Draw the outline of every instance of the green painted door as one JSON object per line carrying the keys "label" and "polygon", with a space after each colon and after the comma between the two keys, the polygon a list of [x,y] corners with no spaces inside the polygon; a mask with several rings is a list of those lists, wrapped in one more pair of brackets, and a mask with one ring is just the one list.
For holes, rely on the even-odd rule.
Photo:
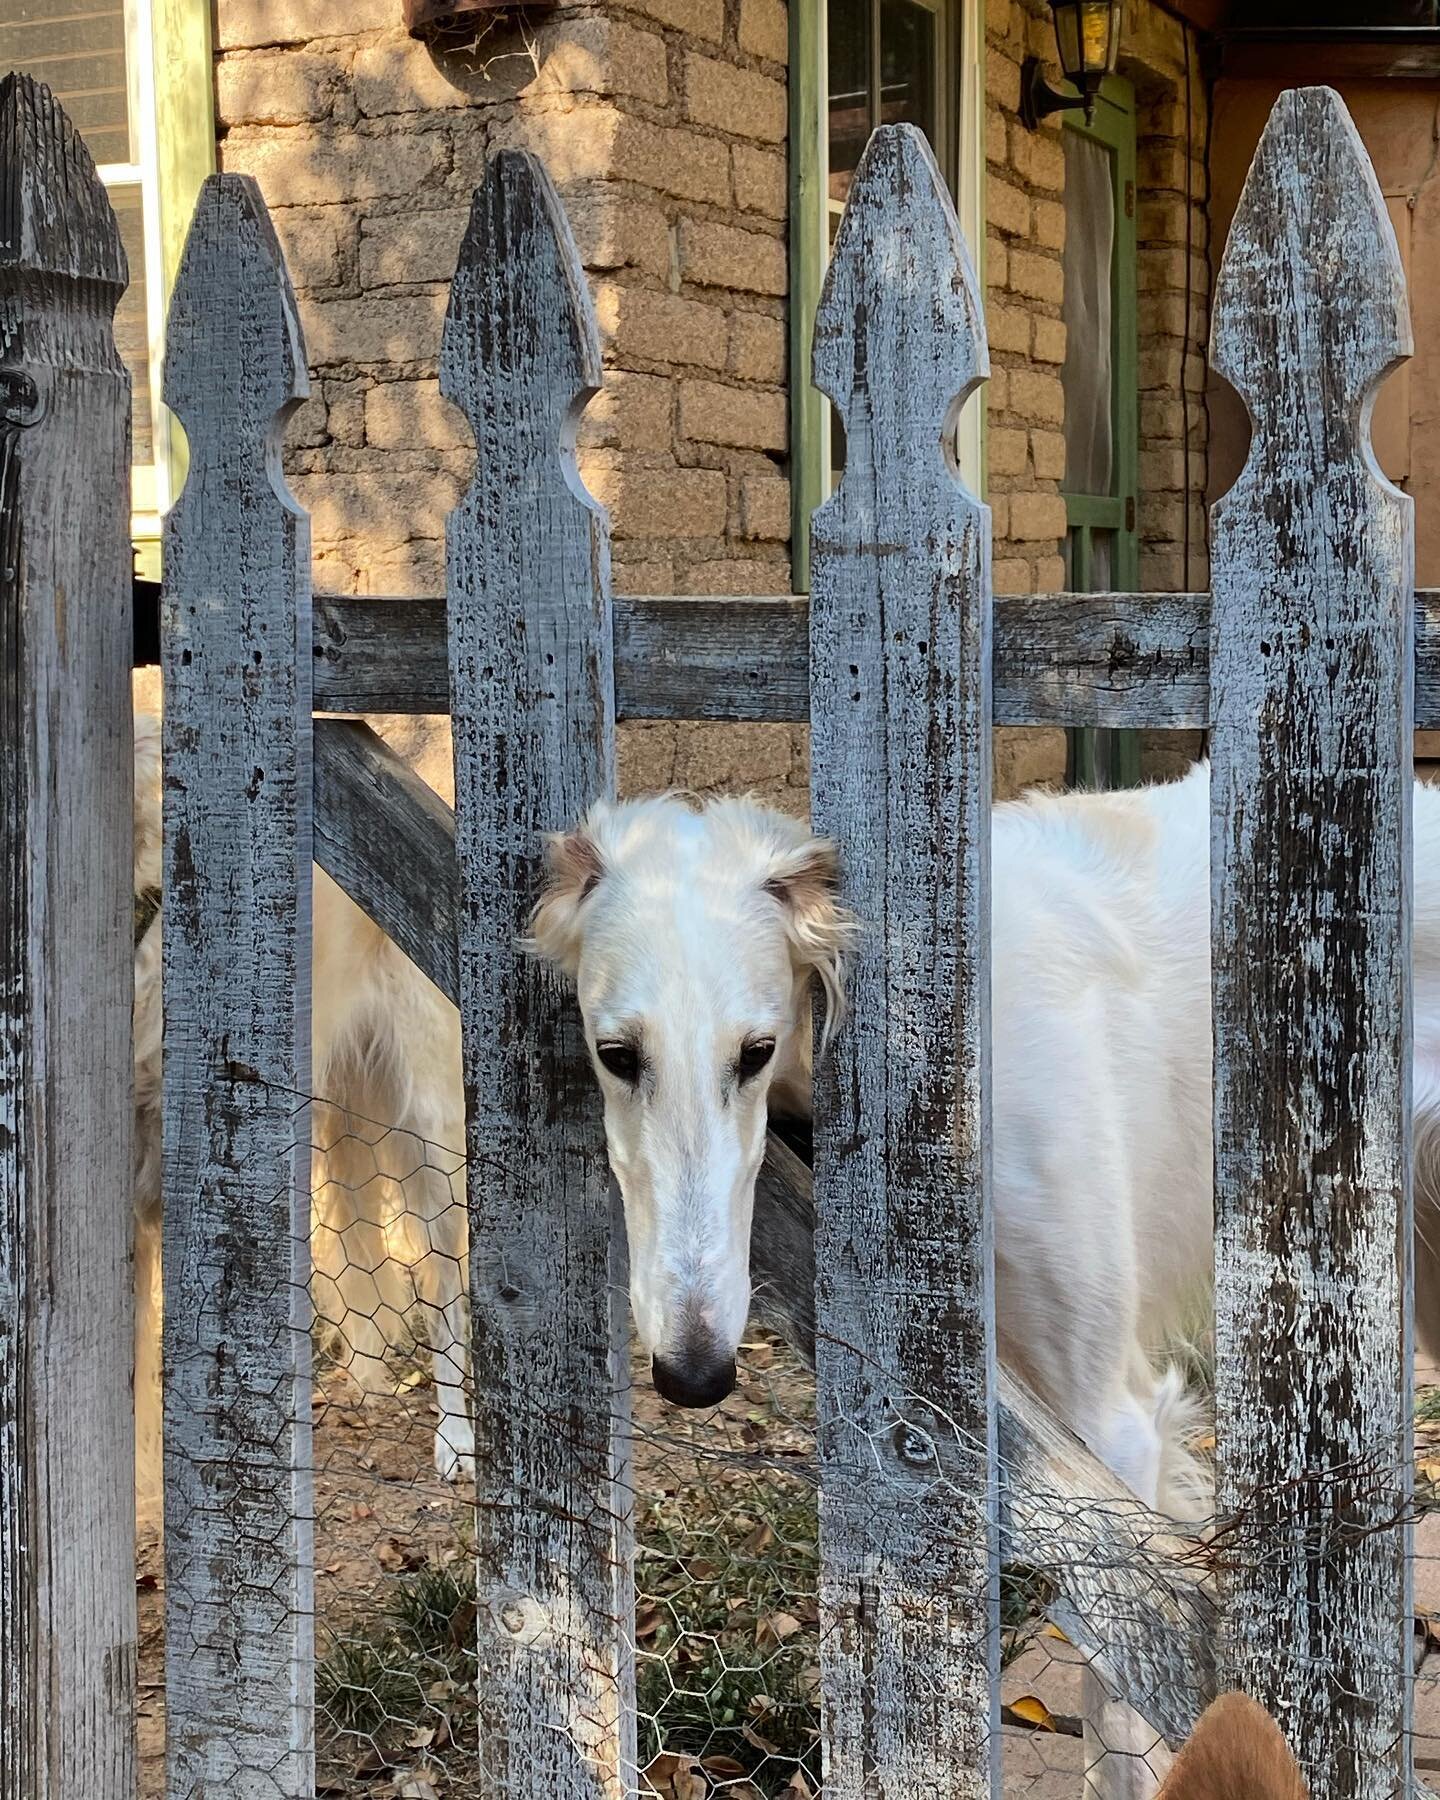
{"label": "green painted door", "polygon": [[[1063,132],[1066,169],[1066,234],[1063,315],[1066,324],[1065,403],[1067,542],[1067,585],[1074,591],[1134,590],[1139,582],[1136,506],[1138,479],[1138,374],[1135,191],[1136,145],[1134,94],[1128,80],[1108,78],[1089,124],[1078,111],[1067,115]],[[1098,788],[1131,785],[1139,779],[1138,740],[1134,733],[1085,729],[1070,733],[1070,778],[1073,785]]]}

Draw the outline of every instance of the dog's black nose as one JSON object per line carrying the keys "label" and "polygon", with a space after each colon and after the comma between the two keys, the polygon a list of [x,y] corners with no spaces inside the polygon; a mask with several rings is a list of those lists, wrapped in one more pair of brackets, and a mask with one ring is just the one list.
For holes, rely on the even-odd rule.
{"label": "dog's black nose", "polygon": [[655,1388],[662,1398],[678,1406],[695,1409],[712,1407],[723,1400],[734,1390],[736,1383],[736,1365],[733,1357],[720,1361],[701,1360],[682,1356],[674,1361],[668,1361],[657,1355],[652,1358],[652,1379]]}

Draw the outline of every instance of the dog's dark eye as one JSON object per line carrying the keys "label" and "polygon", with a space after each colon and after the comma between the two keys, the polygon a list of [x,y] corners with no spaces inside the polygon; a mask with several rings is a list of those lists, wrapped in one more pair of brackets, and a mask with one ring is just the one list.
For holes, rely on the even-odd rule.
{"label": "dog's dark eye", "polygon": [[747,1044],[742,1048],[737,1065],[738,1073],[742,1082],[750,1079],[759,1073],[769,1062],[774,1054],[775,1044],[774,1039],[763,1039]]}
{"label": "dog's dark eye", "polygon": [[638,1083],[640,1071],[640,1058],[638,1049],[631,1041],[617,1040],[596,1043],[596,1054],[603,1067],[617,1078],[631,1085]]}

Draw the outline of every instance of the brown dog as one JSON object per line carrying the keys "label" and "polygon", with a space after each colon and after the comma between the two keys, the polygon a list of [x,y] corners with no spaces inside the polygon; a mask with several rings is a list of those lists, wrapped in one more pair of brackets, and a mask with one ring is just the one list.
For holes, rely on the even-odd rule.
{"label": "brown dog", "polygon": [[1258,1703],[1242,1693],[1234,1692],[1218,1697],[1203,1714],[1175,1762],[1161,1790],[1159,1800],[1309,1800],[1308,1789],[1278,1725]]}

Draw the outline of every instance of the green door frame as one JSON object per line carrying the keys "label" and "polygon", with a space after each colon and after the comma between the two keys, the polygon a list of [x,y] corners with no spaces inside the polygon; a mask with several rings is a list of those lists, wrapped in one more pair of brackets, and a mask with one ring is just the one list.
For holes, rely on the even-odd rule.
{"label": "green door frame", "polygon": [[[813,326],[829,256],[827,0],[789,0],[790,291],[789,347],[792,539],[791,543],[792,591],[805,594],[809,586],[809,529],[811,514],[829,494],[828,403],[809,380]],[[984,94],[984,27],[981,0],[916,0],[938,16],[941,67],[953,71],[953,80],[942,78],[937,127],[944,140],[936,154],[953,192],[974,185],[974,204],[967,207],[967,193],[957,192],[957,204],[977,258],[977,275],[983,286]],[[971,488],[982,493],[984,407],[976,401],[970,436],[962,425],[959,453]]]}
{"label": "green door frame", "polygon": [[[1070,586],[1076,591],[1093,591],[1093,532],[1112,534],[1111,583],[1122,592],[1137,589],[1139,540],[1135,522],[1138,491],[1138,305],[1136,218],[1136,121],[1134,91],[1128,79],[1107,77],[1090,123],[1078,112],[1066,113],[1064,127],[1103,146],[1110,152],[1113,182],[1115,233],[1111,273],[1112,309],[1112,494],[1101,496],[1065,493],[1071,548]],[[1092,789],[1135,785],[1140,778],[1138,737],[1135,732],[1082,728],[1070,732],[1070,784]]]}
{"label": "green door frame", "polygon": [[792,560],[792,591],[804,594],[809,588],[809,525],[811,514],[826,498],[826,399],[810,380],[813,328],[828,258],[828,134],[825,75],[828,44],[825,0],[793,0],[789,8],[790,36],[790,309],[789,328]]}

